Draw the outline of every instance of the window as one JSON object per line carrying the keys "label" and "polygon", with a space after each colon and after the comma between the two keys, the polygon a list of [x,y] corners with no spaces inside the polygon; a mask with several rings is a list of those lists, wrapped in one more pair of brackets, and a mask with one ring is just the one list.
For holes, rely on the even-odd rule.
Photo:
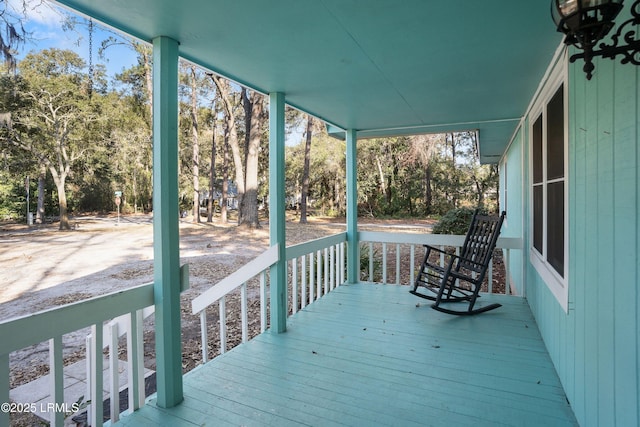
{"label": "window", "polygon": [[543,92],[537,107],[532,110],[530,130],[531,161],[531,217],[531,259],[532,263],[544,281],[566,311],[568,302],[567,277],[567,231],[566,162],[567,145],[565,87],[561,79],[556,79],[555,84],[551,85]]}

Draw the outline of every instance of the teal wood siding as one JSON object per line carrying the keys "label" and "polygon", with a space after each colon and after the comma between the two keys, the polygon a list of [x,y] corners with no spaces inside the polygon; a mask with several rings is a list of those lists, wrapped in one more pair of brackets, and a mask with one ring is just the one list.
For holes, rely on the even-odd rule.
{"label": "teal wood siding", "polygon": [[[629,65],[621,65],[609,60],[599,60],[592,81],[585,81],[581,62],[569,66],[568,78],[569,126],[568,200],[569,214],[569,311],[565,312],[526,257],[526,294],[544,340],[579,423],[583,426],[640,426],[640,370],[639,365],[640,343],[640,323],[639,258],[640,228],[638,223],[640,192],[639,178],[640,152],[638,145],[640,134],[639,86],[640,68]],[[527,182],[529,158],[528,134],[523,132],[525,167],[520,180],[526,195],[529,191]],[[524,215],[528,224],[530,217],[528,197],[525,197]],[[525,227],[525,251],[529,248]]]}
{"label": "teal wood siding", "polygon": [[[501,232],[501,236],[508,237],[521,237],[523,234],[523,181],[522,183],[523,140],[522,129],[520,129],[514,138],[501,164],[500,174],[502,179],[501,188],[500,209],[506,211],[507,215]],[[511,250],[509,261],[509,278],[513,292],[518,295],[523,295],[524,291],[523,274],[523,250]]]}

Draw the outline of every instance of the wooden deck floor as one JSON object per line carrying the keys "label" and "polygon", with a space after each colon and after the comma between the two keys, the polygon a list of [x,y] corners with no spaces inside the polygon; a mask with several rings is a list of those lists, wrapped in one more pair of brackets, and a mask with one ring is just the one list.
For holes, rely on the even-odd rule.
{"label": "wooden deck floor", "polygon": [[265,333],[187,374],[184,379],[185,401],[177,407],[168,410],[155,407],[153,398],[143,409],[123,418],[118,425],[223,426],[303,425],[318,426],[342,425],[451,426],[511,425],[552,426],[577,425],[526,302],[517,297],[483,296],[482,300],[503,302],[503,308],[473,317],[457,317],[433,311],[425,301],[409,294],[408,288],[391,285],[358,284],[342,286],[289,319],[287,334]]}

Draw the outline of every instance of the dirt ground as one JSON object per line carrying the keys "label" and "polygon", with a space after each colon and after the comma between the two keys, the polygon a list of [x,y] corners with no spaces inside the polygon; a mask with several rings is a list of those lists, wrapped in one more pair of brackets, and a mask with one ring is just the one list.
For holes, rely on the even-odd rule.
{"label": "dirt ground", "polygon": [[[66,232],[58,231],[56,224],[29,227],[17,224],[0,224],[0,321],[153,281],[153,253],[152,218],[146,214],[116,218],[112,216],[94,216],[78,217],[73,220],[74,230]],[[188,217],[180,223],[180,246],[181,264],[188,263],[190,267],[190,289],[182,294],[183,366],[186,372],[202,361],[199,317],[191,314],[190,302],[195,297],[258,255],[269,246],[268,224],[257,230],[240,229],[231,223],[223,224],[219,222],[194,224]],[[48,372],[48,347],[46,342],[11,354],[11,388],[28,382]],[[290,216],[287,222],[287,244],[291,245],[344,231],[344,219],[311,218],[306,225],[299,224],[295,216]],[[378,230],[392,228],[396,231],[415,232],[428,232],[431,221],[413,221],[408,225],[403,221],[386,221],[364,220],[361,229]],[[63,336],[65,365],[84,358],[84,342],[88,329]],[[152,317],[145,322],[145,366],[151,369],[155,369],[153,323]],[[220,352],[216,320],[212,320],[209,354],[211,358]],[[227,315],[231,318],[240,311],[238,295],[232,295],[227,302]],[[240,329],[231,324],[228,336],[228,348],[240,342]],[[259,310],[258,292],[249,290],[254,296],[249,305],[250,312]],[[250,324],[251,337],[259,332],[259,322]],[[213,306],[208,314],[210,319],[218,319],[217,307]]]}

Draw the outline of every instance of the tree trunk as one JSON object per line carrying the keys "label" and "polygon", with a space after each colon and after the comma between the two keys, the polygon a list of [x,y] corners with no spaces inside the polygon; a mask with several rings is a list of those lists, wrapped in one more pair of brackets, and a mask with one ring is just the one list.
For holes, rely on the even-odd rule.
{"label": "tree trunk", "polygon": [[428,214],[432,212],[433,197],[432,182],[432,168],[430,164],[428,164],[425,169],[425,205],[426,213]]}
{"label": "tree trunk", "polygon": [[217,88],[225,110],[225,118],[227,129],[227,144],[231,149],[235,167],[235,172],[237,191],[237,196],[238,204],[241,205],[245,192],[245,180],[242,159],[239,144],[235,119],[233,112],[233,106],[231,101],[231,97],[229,93],[230,88],[228,83],[220,78],[211,74],[210,76]]}
{"label": "tree trunk", "polygon": [[137,214],[138,201],[137,188],[137,170],[135,167],[133,170],[132,188],[134,205],[134,214]]}
{"label": "tree trunk", "polygon": [[36,220],[36,224],[45,224],[45,214],[44,205],[45,189],[46,167],[42,166],[40,173],[38,177],[38,192],[37,201]]}
{"label": "tree trunk", "polygon": [[246,142],[245,159],[246,163],[245,180],[245,193],[240,203],[238,217],[238,224],[252,228],[259,228],[260,226],[258,215],[258,164],[259,150],[264,117],[264,103],[259,93],[253,91],[249,97],[245,92],[243,98],[243,103],[245,110],[245,121],[248,127],[246,134]]}
{"label": "tree trunk", "polygon": [[300,223],[307,223],[307,205],[309,186],[310,164],[310,154],[313,125],[313,117],[309,115],[307,121],[304,160],[301,198]]}
{"label": "tree trunk", "polygon": [[451,201],[454,208],[458,208],[458,192],[460,188],[459,177],[458,177],[456,161],[457,154],[456,151],[456,136],[453,132],[450,135],[451,148],[452,164],[452,172],[453,176],[451,177],[453,182],[452,195]]}
{"label": "tree trunk", "polygon": [[63,172],[59,174],[58,173],[55,168],[51,167],[49,169],[52,175],[58,193],[59,213],[60,219],[59,230],[69,230],[71,229],[68,216],[67,205],[67,201],[65,189],[66,174]]}
{"label": "tree trunk", "polygon": [[207,206],[207,222],[212,222],[213,218],[214,210],[213,197],[215,189],[215,181],[216,175],[215,166],[216,154],[215,123],[215,119],[212,130],[212,144],[210,165],[209,178],[209,194]]}
{"label": "tree trunk", "polygon": [[222,191],[220,204],[221,214],[221,219],[222,223],[228,223],[228,211],[227,207],[228,199],[228,181],[229,177],[228,173],[229,157],[229,143],[228,145],[229,134],[228,127],[225,127],[224,145],[223,154],[223,160],[222,171],[223,175],[222,184]]}
{"label": "tree trunk", "polygon": [[382,194],[386,194],[386,182],[384,173],[382,167],[381,161],[379,156],[376,156],[376,162],[378,170],[380,182],[380,189]]}
{"label": "tree trunk", "polygon": [[141,53],[144,59],[145,83],[145,88],[147,93],[148,101],[149,120],[148,121],[150,128],[150,130],[152,126],[153,106],[152,98],[153,100],[153,89],[152,66],[152,56],[151,51],[149,47],[141,44]]}
{"label": "tree trunk", "polygon": [[191,66],[191,107],[193,150],[192,158],[193,174],[193,223],[200,223],[200,216],[199,212],[200,204],[199,181],[199,134],[197,114],[198,105],[197,104],[197,78],[195,66]]}

